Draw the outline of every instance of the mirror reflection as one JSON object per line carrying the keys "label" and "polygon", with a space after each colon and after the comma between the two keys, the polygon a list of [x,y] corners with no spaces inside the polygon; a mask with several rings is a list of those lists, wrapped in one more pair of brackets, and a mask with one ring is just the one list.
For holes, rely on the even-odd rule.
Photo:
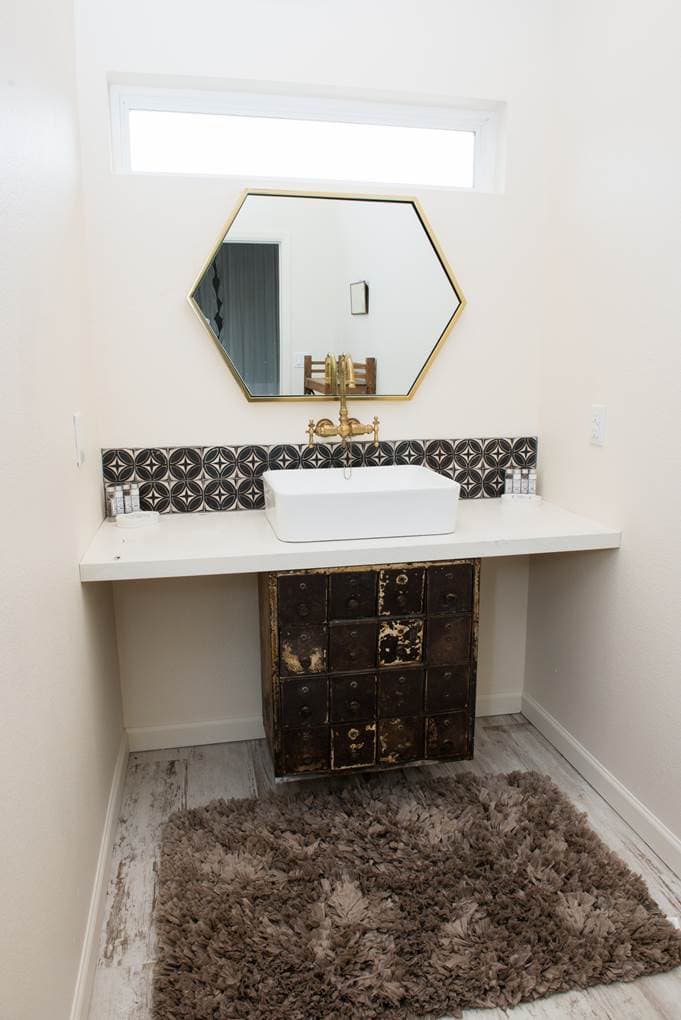
{"label": "mirror reflection", "polygon": [[436,348],[446,336],[464,304],[457,285],[414,200],[248,192],[190,295],[191,302],[220,348],[249,399],[337,395],[335,364],[339,353],[349,353],[354,369],[350,395],[354,397],[409,396]]}

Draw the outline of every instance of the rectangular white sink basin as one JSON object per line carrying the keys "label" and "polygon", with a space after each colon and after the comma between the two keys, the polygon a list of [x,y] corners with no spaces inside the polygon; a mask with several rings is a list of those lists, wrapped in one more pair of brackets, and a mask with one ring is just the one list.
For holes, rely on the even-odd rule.
{"label": "rectangular white sink basin", "polygon": [[266,516],[276,535],[281,541],[298,542],[445,534],[455,531],[460,484],[423,466],[352,467],[349,478],[343,468],[266,471],[263,475]]}

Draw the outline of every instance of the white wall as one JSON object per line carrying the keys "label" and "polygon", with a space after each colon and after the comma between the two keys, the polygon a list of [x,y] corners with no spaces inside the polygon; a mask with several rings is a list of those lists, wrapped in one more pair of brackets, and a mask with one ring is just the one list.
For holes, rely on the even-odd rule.
{"label": "white wall", "polygon": [[381,0],[369,5],[353,0],[339,7],[296,0],[286,2],[197,0],[189,17],[183,2],[76,0],[84,171],[98,358],[103,374],[102,412],[104,445],[174,445],[186,443],[301,441],[307,416],[304,405],[248,404],[184,298],[247,179],[115,175],[111,172],[107,75],[129,80],[144,73],[176,81],[183,75],[219,86],[225,78],[319,85],[320,89],[409,94],[423,97],[501,99],[509,101],[507,190],[503,195],[426,190],[419,196],[470,303],[415,401],[381,407],[386,437],[534,434],[537,422],[531,343],[543,336],[542,308],[537,300],[544,258],[539,243],[549,185],[542,126],[547,116],[546,78],[551,59],[545,44],[551,23],[551,6],[529,0],[509,5],[499,0],[472,3],[428,0],[417,7]]}
{"label": "white wall", "polygon": [[[305,2],[197,0],[190,15],[181,0],[124,0],[112,6],[99,0],[76,0],[84,172],[97,360],[102,372],[102,445],[120,446],[302,441],[309,409],[300,404],[248,404],[184,298],[241,190],[253,181],[206,177],[122,176],[111,172],[107,79],[139,81],[139,74],[162,75],[168,84],[182,84],[183,76],[213,88],[230,78],[381,96],[419,96],[423,101],[473,98],[508,103],[507,180],[503,195],[425,189],[418,194],[469,303],[413,402],[361,405],[363,421],[379,411],[384,438],[535,434],[538,419],[533,351],[545,336],[542,292],[545,264],[542,240],[550,186],[543,132],[548,118],[552,7],[536,0],[426,1],[420,4],[351,0],[339,7]],[[205,632],[200,609],[216,595],[213,585],[193,586],[194,615],[188,607],[183,632],[172,629],[175,581],[156,588],[156,620],[168,636],[164,699],[156,698],[158,675],[133,666],[148,655],[148,637],[141,620],[136,628],[133,608],[138,597],[130,587],[117,592],[117,614],[126,621],[121,647],[126,722],[129,727],[162,725],[173,710],[176,725],[187,721],[186,679],[184,650],[193,633]],[[519,696],[524,635],[525,577],[516,565],[499,564],[495,572],[506,598],[495,615],[499,626],[510,633],[513,619],[522,631],[503,659],[483,637],[481,694],[507,689],[512,675]],[[224,656],[223,637],[203,642],[192,684],[210,684],[198,701],[221,719],[231,712],[252,711],[258,679],[255,668],[236,674]],[[251,655],[251,639],[235,636],[232,649],[240,663]],[[335,413],[332,405],[315,404],[318,415]],[[228,578],[218,599],[231,599]],[[367,190],[349,181],[344,190]]]}
{"label": "white wall", "polygon": [[[680,8],[676,3],[653,0],[643,8],[632,0],[603,0],[595,4],[562,5],[558,35],[557,112],[553,142],[556,159],[557,200],[552,219],[554,286],[550,294],[550,337],[539,353],[541,413],[542,480],[549,499],[623,528],[624,544],[620,552],[531,559],[526,691],[681,839],[681,713],[679,599],[681,477],[677,445],[681,370],[681,333],[678,300],[681,265],[681,138],[678,131]],[[607,440],[604,448],[589,446],[590,404],[603,402],[608,408]]]}
{"label": "white wall", "polygon": [[[110,586],[80,586],[77,562],[100,519],[98,439],[86,291],[75,108],[73,15],[67,0],[47,4],[26,0],[2,6],[0,103],[3,129],[0,163],[0,332],[3,347],[0,377],[2,513],[0,529],[0,675],[0,861],[0,1014],[8,1020],[64,1020],[69,1014],[109,792],[122,729]],[[87,461],[79,471],[74,461],[71,413],[82,410]]]}

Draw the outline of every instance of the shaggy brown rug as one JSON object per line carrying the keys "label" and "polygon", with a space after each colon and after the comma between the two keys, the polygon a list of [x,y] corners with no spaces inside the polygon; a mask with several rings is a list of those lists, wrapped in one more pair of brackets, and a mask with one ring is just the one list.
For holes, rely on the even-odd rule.
{"label": "shaggy brown rug", "polygon": [[517,772],[507,775],[425,779],[414,785],[398,774],[353,778],[332,791],[284,789],[259,800],[217,802],[172,816],[163,836],[156,918],[159,950],[154,979],[154,1017],[158,1020],[357,1020],[459,1016],[462,1007],[506,1007],[561,991],[668,970],[681,963],[681,938],[653,902],[644,884],[603,843],[549,779],[536,773]]}

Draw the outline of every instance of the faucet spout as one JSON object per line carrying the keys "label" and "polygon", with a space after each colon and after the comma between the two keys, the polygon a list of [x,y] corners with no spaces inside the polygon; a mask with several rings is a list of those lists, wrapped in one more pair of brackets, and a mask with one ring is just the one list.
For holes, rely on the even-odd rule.
{"label": "faucet spout", "polygon": [[373,445],[377,447],[379,442],[379,419],[375,416],[372,424],[363,424],[356,418],[349,415],[347,404],[347,390],[355,388],[355,381],[354,366],[350,355],[340,354],[336,362],[336,369],[335,373],[338,386],[339,408],[339,418],[337,426],[328,418],[322,418],[316,424],[312,418],[307,425],[308,447],[313,446],[315,436],[325,438],[337,436],[346,447],[349,439],[355,436],[373,434]]}

